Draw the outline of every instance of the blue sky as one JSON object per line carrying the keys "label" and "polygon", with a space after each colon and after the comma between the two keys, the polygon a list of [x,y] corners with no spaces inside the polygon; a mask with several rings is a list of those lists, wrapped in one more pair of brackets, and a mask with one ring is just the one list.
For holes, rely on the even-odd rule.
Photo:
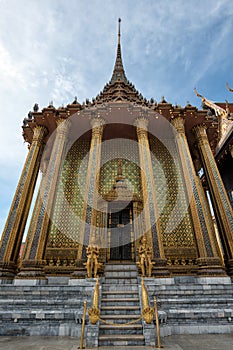
{"label": "blue sky", "polygon": [[185,105],[187,101],[200,108],[200,100],[193,93],[194,86],[207,98],[216,101],[233,100],[233,95],[224,88],[226,81],[233,88],[233,43],[233,0],[140,0],[105,1],[63,0],[0,0],[0,102],[1,110],[0,147],[0,233],[2,231],[27,152],[27,145],[23,142],[21,126],[23,120],[36,101],[42,109],[52,100],[56,107],[72,102],[76,95],[80,102],[97,95],[111,76],[116,54],[117,34],[117,18],[122,17],[122,49],[124,65],[127,77],[146,98],[154,97],[159,102],[163,94],[169,103]]}

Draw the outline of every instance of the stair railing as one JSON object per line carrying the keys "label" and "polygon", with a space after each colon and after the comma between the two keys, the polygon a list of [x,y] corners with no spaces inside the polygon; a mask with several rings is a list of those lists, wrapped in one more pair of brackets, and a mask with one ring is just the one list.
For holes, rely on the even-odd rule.
{"label": "stair railing", "polygon": [[[142,316],[138,319],[132,322],[127,323],[132,324],[138,322],[142,317],[148,325],[149,324],[152,323],[155,315],[157,340],[157,344],[156,348],[160,349],[162,348],[161,343],[160,329],[158,312],[157,303],[156,299],[154,299],[154,306],[153,308],[149,306],[149,301],[148,292],[145,285],[143,277],[141,281],[142,295],[142,303],[143,305]],[[99,320],[107,324],[111,324],[110,322],[106,322],[100,318],[99,301],[99,282],[98,278],[97,278],[93,296],[92,308],[87,311],[89,316],[91,324],[96,324]],[[83,349],[84,334],[85,326],[86,313],[87,309],[86,300],[84,302],[84,309],[82,321],[82,329],[79,349]],[[125,325],[116,324],[119,326],[124,326]]]}
{"label": "stair railing", "polygon": [[154,310],[153,308],[149,306],[149,301],[148,294],[144,281],[143,277],[141,281],[142,293],[142,302],[143,306],[142,315],[146,323],[149,324],[151,323],[154,317]]}
{"label": "stair railing", "polygon": [[[93,296],[92,307],[92,308],[88,310],[88,313],[90,320],[92,324],[96,324],[99,319],[100,315],[100,311],[98,307],[99,303],[99,281],[97,277]],[[83,349],[84,338],[85,334],[85,325],[87,309],[87,302],[85,299],[84,304],[84,308],[82,320],[82,327],[81,332],[80,345],[78,349]]]}
{"label": "stair railing", "polygon": [[99,281],[97,277],[96,282],[96,283],[94,291],[93,299],[92,308],[88,310],[88,314],[91,322],[92,324],[96,324],[98,321],[100,317],[99,302]]}
{"label": "stair railing", "polygon": [[84,309],[82,319],[82,326],[81,333],[80,344],[79,349],[83,349],[84,338],[85,330],[86,315],[87,307],[87,302],[88,301],[84,300]]}
{"label": "stair railing", "polygon": [[154,308],[150,307],[149,305],[149,301],[148,292],[144,282],[144,281],[143,277],[141,281],[142,295],[142,303],[143,305],[142,316],[146,323],[148,324],[152,323],[154,316],[155,316],[156,331],[157,337],[157,344],[156,348],[160,349],[162,348],[161,343],[160,327],[159,323],[159,319],[157,303],[156,299],[154,299]]}
{"label": "stair railing", "polygon": [[160,327],[159,322],[159,317],[157,303],[156,299],[154,299],[154,307],[155,317],[156,325],[157,341],[157,348],[162,348],[161,343]]}

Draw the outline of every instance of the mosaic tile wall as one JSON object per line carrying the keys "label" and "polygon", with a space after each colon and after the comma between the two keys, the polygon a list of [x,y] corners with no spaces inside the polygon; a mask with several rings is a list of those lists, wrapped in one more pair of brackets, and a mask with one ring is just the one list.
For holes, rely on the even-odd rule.
{"label": "mosaic tile wall", "polygon": [[99,192],[102,197],[112,190],[117,175],[118,167],[118,160],[122,158],[122,174],[125,178],[127,184],[132,193],[137,195],[140,200],[142,197],[140,175],[140,167],[138,151],[138,146],[137,142],[125,139],[119,140],[120,139],[115,140],[113,139],[110,143],[105,141],[102,145],[101,163]]}
{"label": "mosaic tile wall", "polygon": [[[180,161],[178,155],[171,154],[165,146],[157,138],[151,138],[150,143],[153,169],[158,207],[161,220],[161,227],[164,247],[172,248],[179,247],[196,248],[192,223],[187,197],[186,197],[180,165]],[[72,147],[68,153],[62,171],[61,179],[58,185],[57,196],[53,214],[53,219],[50,227],[47,248],[75,248],[79,242],[79,234],[80,222],[78,219],[82,218],[83,202],[83,192],[85,189],[85,185],[88,162],[88,154],[90,143],[86,141],[78,141]],[[137,142],[126,140],[119,141],[111,140],[111,148],[107,142],[102,144],[101,157],[100,182],[99,191],[102,197],[112,190],[117,175],[118,167],[118,160],[122,158],[122,173],[126,180],[132,192],[142,199],[142,193],[140,175],[140,168],[138,148]]]}
{"label": "mosaic tile wall", "polygon": [[79,242],[79,231],[81,222],[83,205],[83,198],[85,187],[88,162],[88,154],[90,143],[86,141],[77,140],[67,154],[63,167],[59,184],[58,183],[57,194],[52,219],[49,231],[49,236],[47,246],[47,248],[75,248]]}
{"label": "mosaic tile wall", "polygon": [[172,155],[162,142],[156,138],[150,137],[150,145],[152,153],[152,163],[155,182],[157,201],[158,208],[161,220],[161,228],[164,247],[195,247],[194,235],[190,212],[188,201],[184,187],[179,156],[177,152],[176,145],[173,140],[166,140],[166,144],[168,148],[173,150]]}

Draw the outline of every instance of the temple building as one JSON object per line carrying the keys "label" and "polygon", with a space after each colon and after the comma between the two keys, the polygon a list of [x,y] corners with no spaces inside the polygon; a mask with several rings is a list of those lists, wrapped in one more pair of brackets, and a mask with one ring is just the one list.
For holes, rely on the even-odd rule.
{"label": "temple building", "polygon": [[[229,282],[233,272],[233,229],[232,134],[232,104],[214,104],[196,92],[202,99],[204,108],[200,110],[188,103],[184,108],[179,105],[173,105],[163,98],[160,102],[146,99],[127,78],[122,61],[120,24],[119,20],[117,55],[111,79],[95,98],[82,104],[76,99],[65,107],[55,108],[52,103],[40,111],[37,104],[24,121],[23,136],[29,147],[28,153],[2,236],[0,248],[0,278],[3,284],[23,285],[26,280],[28,285],[39,285],[48,283],[54,278],[65,278],[73,285],[92,277],[108,277],[110,266],[117,265],[119,274],[125,266],[136,266],[135,273],[160,283],[183,276],[195,278],[218,278]],[[30,219],[24,251],[20,259],[20,250],[39,173],[42,173],[40,185]],[[213,208],[217,226],[217,235],[211,212]]]}

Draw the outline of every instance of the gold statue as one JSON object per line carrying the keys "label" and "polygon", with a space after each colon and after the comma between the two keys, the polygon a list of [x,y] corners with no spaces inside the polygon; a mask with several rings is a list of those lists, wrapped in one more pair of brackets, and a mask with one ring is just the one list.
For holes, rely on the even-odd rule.
{"label": "gold statue", "polygon": [[92,278],[92,274],[94,274],[95,279],[97,276],[97,272],[100,265],[100,264],[98,261],[99,251],[99,247],[95,244],[91,245],[88,245],[86,249],[87,258],[87,262],[85,263],[87,270],[87,274],[88,278]]}
{"label": "gold statue", "polygon": [[145,236],[141,238],[139,247],[138,251],[139,257],[140,255],[140,260],[138,263],[139,267],[140,266],[143,278],[147,274],[148,277],[151,277],[153,263],[152,260],[152,249],[148,246],[146,237]]}

